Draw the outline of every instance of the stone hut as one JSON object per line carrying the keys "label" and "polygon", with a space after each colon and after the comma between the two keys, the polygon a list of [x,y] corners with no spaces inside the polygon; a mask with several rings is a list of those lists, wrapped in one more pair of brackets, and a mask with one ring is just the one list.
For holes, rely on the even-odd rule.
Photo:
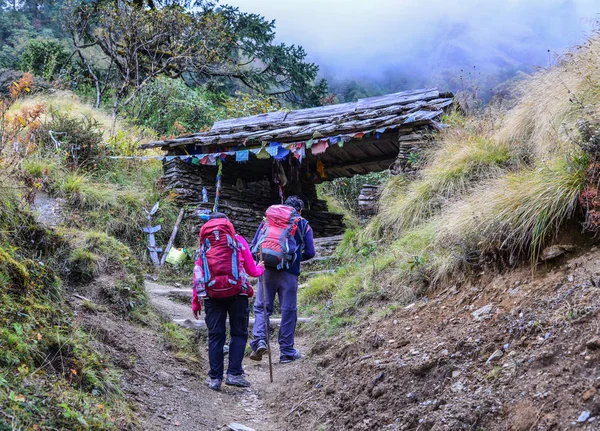
{"label": "stone hut", "polygon": [[410,171],[412,156],[429,144],[431,132],[441,128],[440,120],[445,108],[453,103],[452,95],[430,88],[361,99],[356,102],[289,111],[282,111],[220,121],[207,131],[141,145],[143,149],[160,148],[165,151],[163,179],[181,203],[187,205],[191,216],[211,210],[216,200],[217,179],[220,180],[219,210],[228,214],[239,232],[247,236],[253,235],[267,207],[292,194],[300,195],[307,205],[303,214],[310,222],[316,236],[332,236],[343,232],[343,216],[328,212],[325,202],[317,197],[316,184],[334,179],[390,169],[395,173]]}

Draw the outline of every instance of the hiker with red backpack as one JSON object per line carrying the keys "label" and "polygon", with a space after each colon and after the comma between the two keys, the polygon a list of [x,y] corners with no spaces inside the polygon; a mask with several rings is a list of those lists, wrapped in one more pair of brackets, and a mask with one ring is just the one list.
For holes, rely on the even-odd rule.
{"label": "hiker with red backpack", "polygon": [[194,317],[199,320],[203,299],[205,311],[205,320],[208,331],[209,357],[210,368],[207,384],[213,390],[220,391],[224,370],[224,346],[226,338],[226,320],[229,316],[230,330],[229,361],[225,383],[232,386],[247,387],[251,385],[243,376],[242,362],[248,337],[249,311],[248,298],[253,296],[253,290],[246,276],[258,277],[264,273],[263,262],[255,263],[247,243],[242,236],[237,235],[233,226],[226,215],[214,212],[200,230],[200,255],[195,267],[192,306]]}
{"label": "hiker with red backpack", "polygon": [[[275,296],[278,295],[282,315],[278,339],[280,347],[280,363],[288,363],[301,358],[301,353],[293,347],[297,318],[297,300],[298,278],[300,271],[300,262],[312,258],[315,254],[312,229],[306,220],[300,216],[305,204],[298,196],[289,196],[283,205],[274,205],[267,209],[265,218],[259,227],[252,242],[252,252],[259,255],[265,266],[264,274],[260,282],[254,306],[255,320],[253,329],[252,352],[249,359],[260,361],[267,351],[266,326],[273,310]],[[267,318],[265,323],[264,310],[266,304]],[[265,290],[266,298],[262,298]]]}

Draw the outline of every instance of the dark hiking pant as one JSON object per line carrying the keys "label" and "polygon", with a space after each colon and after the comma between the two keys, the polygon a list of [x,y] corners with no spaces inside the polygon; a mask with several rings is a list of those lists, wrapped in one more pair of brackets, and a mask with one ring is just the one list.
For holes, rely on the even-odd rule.
{"label": "dark hiking pant", "polygon": [[280,357],[291,356],[295,353],[294,346],[294,340],[297,318],[297,300],[298,276],[289,273],[283,270],[278,270],[271,268],[266,268],[262,279],[265,283],[266,295],[266,300],[267,301],[263,301],[263,291],[260,281],[258,285],[254,307],[255,321],[253,329],[253,339],[251,343],[253,350],[256,350],[259,340],[266,340],[266,336],[264,316],[264,304],[266,302],[267,318],[268,320],[273,312],[275,295],[278,294],[282,315],[281,324],[278,339],[280,347]]}
{"label": "dark hiking pant", "polygon": [[205,298],[204,302],[205,312],[205,320],[208,331],[209,361],[210,365],[209,378],[223,379],[224,363],[224,354],[223,350],[226,338],[226,320],[229,315],[230,329],[229,362],[227,373],[235,376],[243,374],[242,363],[248,336],[249,313],[248,296],[238,295],[230,298],[216,299]]}

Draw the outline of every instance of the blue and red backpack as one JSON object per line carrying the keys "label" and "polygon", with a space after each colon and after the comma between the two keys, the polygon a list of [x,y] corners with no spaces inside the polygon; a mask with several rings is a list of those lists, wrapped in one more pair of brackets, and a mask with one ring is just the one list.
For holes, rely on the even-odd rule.
{"label": "blue and red backpack", "polygon": [[[201,282],[209,298],[225,298],[237,295],[247,288],[247,276],[243,267],[243,257],[241,247],[236,237],[235,229],[229,220],[225,218],[217,218],[210,220],[203,225],[200,231],[200,255],[197,264],[202,269],[194,277],[196,283]],[[201,276],[201,280],[196,280],[197,276]]]}
{"label": "blue and red backpack", "polygon": [[299,213],[292,207],[285,205],[272,205],[267,209],[265,218],[259,238],[254,247],[253,253],[260,253],[261,257],[266,267],[270,267],[280,269],[289,269],[295,261],[298,244],[296,244],[295,236],[300,218]]}

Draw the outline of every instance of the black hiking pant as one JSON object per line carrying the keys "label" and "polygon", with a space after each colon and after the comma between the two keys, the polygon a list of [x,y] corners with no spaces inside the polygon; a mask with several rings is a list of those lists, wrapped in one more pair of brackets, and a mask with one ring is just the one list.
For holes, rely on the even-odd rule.
{"label": "black hiking pant", "polygon": [[224,354],[223,350],[226,338],[226,320],[229,315],[230,329],[229,362],[227,373],[234,376],[243,375],[242,363],[248,336],[249,312],[248,297],[244,295],[239,295],[229,298],[215,299],[205,298],[204,302],[205,312],[205,320],[208,331],[209,363],[210,363],[209,378],[223,379],[224,365]]}

